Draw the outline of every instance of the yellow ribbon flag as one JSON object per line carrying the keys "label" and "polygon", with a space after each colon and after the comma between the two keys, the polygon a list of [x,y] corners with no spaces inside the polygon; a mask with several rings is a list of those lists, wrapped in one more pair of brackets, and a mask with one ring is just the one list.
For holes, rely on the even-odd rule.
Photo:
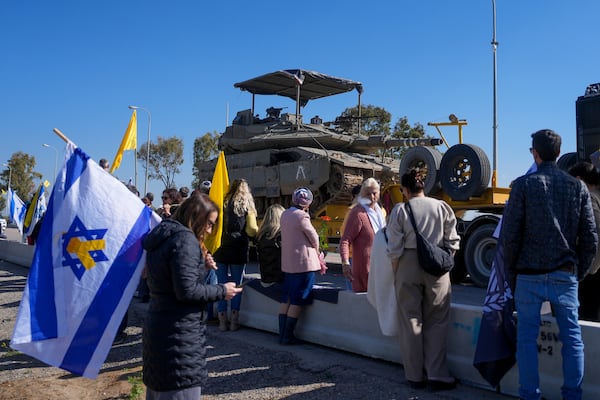
{"label": "yellow ribbon flag", "polygon": [[113,162],[110,169],[110,173],[113,173],[120,165],[124,151],[129,150],[137,150],[137,117],[136,110],[134,110],[123,138],[117,153]]}
{"label": "yellow ribbon flag", "polygon": [[215,202],[219,209],[219,213],[217,222],[213,228],[211,234],[205,238],[205,244],[209,252],[214,253],[220,246],[223,229],[224,199],[229,190],[229,180],[225,157],[224,153],[221,151],[218,158],[213,176],[209,193],[209,198]]}

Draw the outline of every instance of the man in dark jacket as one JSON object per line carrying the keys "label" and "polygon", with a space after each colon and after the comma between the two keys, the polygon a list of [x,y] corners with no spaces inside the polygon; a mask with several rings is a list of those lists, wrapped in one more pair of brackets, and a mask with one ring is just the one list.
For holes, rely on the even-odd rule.
{"label": "man in dark jacket", "polygon": [[583,343],[578,318],[578,280],[583,279],[590,267],[596,252],[597,234],[589,193],[584,184],[558,168],[556,161],[560,152],[561,137],[551,130],[541,130],[532,134],[532,146],[530,150],[537,165],[537,171],[517,179],[513,184],[509,200],[504,212],[501,236],[505,250],[504,259],[511,278],[518,318],[517,331],[517,356],[519,371],[519,397],[525,400],[538,400],[542,397],[539,385],[537,339],[539,333],[541,304],[546,300],[551,303],[559,329],[559,337],[562,343],[563,375],[562,398],[568,400],[581,400],[584,363]]}

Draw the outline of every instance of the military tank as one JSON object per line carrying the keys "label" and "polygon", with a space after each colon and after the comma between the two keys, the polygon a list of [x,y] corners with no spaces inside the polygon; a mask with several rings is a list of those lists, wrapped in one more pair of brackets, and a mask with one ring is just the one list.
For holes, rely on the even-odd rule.
{"label": "military tank", "polygon": [[[363,90],[361,83],[312,71],[296,69],[277,71],[235,84],[235,87],[252,94],[252,108],[239,111],[219,139],[219,149],[224,151],[230,180],[244,178],[250,184],[260,218],[270,204],[278,203],[288,208],[294,189],[302,186],[310,188],[316,196],[310,208],[313,212],[328,204],[347,204],[351,202],[351,189],[369,177],[374,177],[384,185],[397,183],[400,162],[391,158],[373,155],[377,149],[396,147],[436,146],[442,143],[442,139],[402,139],[380,136],[367,136],[345,130],[340,126],[347,126],[348,121],[324,122],[316,115],[306,124],[300,111],[309,101],[356,90],[360,109],[360,96]],[[259,118],[254,109],[255,95],[277,95],[291,98],[296,101],[296,113],[281,113],[285,108],[268,107],[265,118]],[[199,166],[199,176],[210,179],[217,160],[211,160]],[[361,119],[360,113],[354,119]]]}

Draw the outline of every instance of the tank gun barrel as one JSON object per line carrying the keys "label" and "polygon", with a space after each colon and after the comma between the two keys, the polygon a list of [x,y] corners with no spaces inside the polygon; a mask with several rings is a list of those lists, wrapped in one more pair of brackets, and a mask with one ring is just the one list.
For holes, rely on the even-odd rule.
{"label": "tank gun barrel", "polygon": [[368,151],[372,149],[384,148],[401,147],[432,146],[437,146],[443,143],[442,139],[436,138],[396,138],[380,135],[374,135],[369,137],[356,139],[349,147],[350,150],[359,152],[362,151]]}

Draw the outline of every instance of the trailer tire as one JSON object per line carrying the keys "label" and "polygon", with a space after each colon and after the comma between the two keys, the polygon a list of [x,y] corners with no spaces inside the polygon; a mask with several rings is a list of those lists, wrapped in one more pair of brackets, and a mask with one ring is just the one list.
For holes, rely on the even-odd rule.
{"label": "trailer tire", "polygon": [[448,196],[455,201],[466,201],[473,196],[480,196],[484,192],[488,185],[491,175],[491,169],[489,160],[484,151],[477,146],[466,144],[458,144],[453,146],[443,155],[440,168],[440,179],[442,187]]}
{"label": "trailer tire", "polygon": [[569,152],[571,153],[566,153],[559,157],[557,161],[557,165],[561,170],[568,171],[570,167],[571,167],[577,163],[577,153],[575,152]]}
{"label": "trailer tire", "polygon": [[439,176],[439,172],[442,158],[442,154],[435,148],[424,146],[417,146],[408,149],[401,159],[399,170],[400,177],[409,170],[415,168],[422,172],[425,171],[424,190],[426,195],[434,194],[440,191],[441,187]]}
{"label": "trailer tire", "polygon": [[497,226],[487,223],[479,226],[468,236],[464,252],[464,260],[466,269],[473,283],[479,287],[487,287],[488,282],[495,254],[497,239],[492,236]]}

